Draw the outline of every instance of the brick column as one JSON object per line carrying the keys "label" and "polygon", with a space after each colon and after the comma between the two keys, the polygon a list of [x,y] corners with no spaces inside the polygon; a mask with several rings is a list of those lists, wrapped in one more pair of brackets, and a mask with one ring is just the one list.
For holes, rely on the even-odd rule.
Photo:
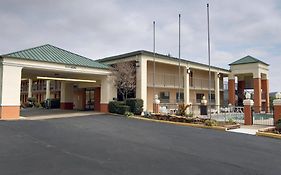
{"label": "brick column", "polygon": [[[250,108],[252,107],[254,103],[253,100],[252,100],[248,98],[249,99],[245,99],[243,102],[244,108],[244,124],[247,125],[252,125],[253,123],[252,109]],[[250,97],[250,94],[249,95]]]}
{"label": "brick column", "polygon": [[281,96],[280,98],[281,94],[279,93],[276,94],[276,98],[277,99],[273,100],[274,112],[274,125],[280,118],[281,120]]}
{"label": "brick column", "polygon": [[228,82],[228,96],[229,100],[228,103],[234,106],[235,106],[235,79],[229,79]]}
{"label": "brick column", "polygon": [[158,99],[158,95],[155,95],[153,103],[153,113],[159,113],[160,111],[160,100]]}
{"label": "brick column", "polygon": [[260,113],[261,109],[261,79],[259,78],[254,78],[254,104],[255,102],[254,111],[256,113]]}
{"label": "brick column", "polygon": [[94,90],[94,111],[100,111],[100,96],[101,88],[100,87],[96,87]]}
{"label": "brick column", "polygon": [[265,109],[266,113],[269,113],[270,112],[269,105],[269,83],[268,79],[264,79],[262,80],[261,81],[261,86],[263,94],[263,99],[265,99]]}

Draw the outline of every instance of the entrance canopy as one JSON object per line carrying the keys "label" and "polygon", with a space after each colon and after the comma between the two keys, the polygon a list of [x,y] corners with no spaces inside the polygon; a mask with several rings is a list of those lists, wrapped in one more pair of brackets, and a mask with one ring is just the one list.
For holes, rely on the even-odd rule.
{"label": "entrance canopy", "polygon": [[[258,59],[248,55],[248,56],[242,58],[230,64],[231,73],[228,78],[229,78],[228,85],[229,99],[229,103],[233,105],[237,105],[242,106],[244,98],[244,89],[250,89],[254,90],[254,107],[255,112],[266,111],[264,112],[269,112],[269,82],[268,78],[269,72],[269,64],[266,63]],[[236,93],[235,91],[235,76],[237,77],[237,82],[238,84]]]}
{"label": "entrance canopy", "polygon": [[79,55],[54,46],[48,44],[46,45],[7,54],[0,56],[1,61],[0,72],[0,79],[2,84],[0,88],[0,119],[17,119],[19,116],[20,102],[21,80],[26,79],[32,80],[36,80],[41,79],[49,81],[56,80],[61,82],[61,102],[70,102],[71,98],[67,97],[74,92],[69,89],[74,86],[82,88],[93,87],[100,87],[101,91],[101,104],[106,106],[111,99],[116,96],[116,91],[113,86],[110,67],[104,64],[99,63],[91,59]]}

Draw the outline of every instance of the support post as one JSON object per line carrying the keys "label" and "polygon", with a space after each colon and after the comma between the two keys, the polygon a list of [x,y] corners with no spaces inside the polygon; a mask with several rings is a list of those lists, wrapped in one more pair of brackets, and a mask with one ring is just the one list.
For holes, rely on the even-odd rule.
{"label": "support post", "polygon": [[254,111],[256,113],[260,113],[261,109],[261,78],[254,78],[254,104],[255,102]]}
{"label": "support post", "polygon": [[265,99],[265,112],[268,113],[270,112],[269,105],[270,107],[269,102],[269,83],[268,79],[265,79],[261,80],[262,91],[263,95],[263,99]]}
{"label": "support post", "polygon": [[214,76],[215,80],[215,102],[217,113],[220,113],[220,76],[219,72],[216,72]]}
{"label": "support post", "polygon": [[33,82],[32,79],[27,79],[29,80],[28,83],[28,98],[31,98],[32,96],[32,86]]}
{"label": "support post", "polygon": [[60,108],[63,109],[73,109],[73,84],[71,83],[63,82],[62,80],[61,85],[61,97]]}
{"label": "support post", "polygon": [[19,119],[20,111],[20,99],[21,79],[21,75],[22,67],[13,66],[2,64],[0,67],[0,82],[1,80],[0,89],[0,119],[3,120],[15,120]]}
{"label": "support post", "polygon": [[111,76],[106,76],[102,79],[101,84],[101,94],[100,107],[100,111],[103,112],[109,112],[108,106],[109,102],[110,101],[117,97],[117,90],[113,83],[111,82],[115,81],[112,79],[115,77]]}
{"label": "support post", "polygon": [[246,96],[246,98],[243,102],[244,108],[244,124],[247,125],[252,125],[253,123],[252,108],[253,104],[254,106],[254,101],[250,99],[251,95],[248,93],[244,96]]}
{"label": "support post", "polygon": [[233,105],[234,107],[235,105],[235,78],[232,74],[232,76],[229,76],[228,81],[228,92],[229,104]]}
{"label": "support post", "polygon": [[137,98],[141,98],[143,101],[143,110],[146,111],[147,109],[147,60],[144,58],[143,58],[140,56],[138,60],[139,62],[139,67],[136,68],[136,96]]}
{"label": "support post", "polygon": [[50,80],[46,80],[46,93],[45,100],[50,99],[50,83],[51,81]]}
{"label": "support post", "polygon": [[276,123],[280,118],[281,120],[281,93],[279,92],[275,94],[276,98],[277,99],[273,100],[274,114],[273,118],[274,116],[274,124],[276,124]]}

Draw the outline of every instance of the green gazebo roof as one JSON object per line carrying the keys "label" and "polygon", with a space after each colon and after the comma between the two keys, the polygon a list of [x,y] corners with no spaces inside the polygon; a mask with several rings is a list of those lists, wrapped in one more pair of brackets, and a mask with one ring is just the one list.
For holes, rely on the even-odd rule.
{"label": "green gazebo roof", "polygon": [[229,66],[234,65],[247,64],[256,63],[260,63],[264,64],[268,66],[269,64],[266,63],[260,60],[248,55],[248,56],[242,58],[228,65],[231,65]]}

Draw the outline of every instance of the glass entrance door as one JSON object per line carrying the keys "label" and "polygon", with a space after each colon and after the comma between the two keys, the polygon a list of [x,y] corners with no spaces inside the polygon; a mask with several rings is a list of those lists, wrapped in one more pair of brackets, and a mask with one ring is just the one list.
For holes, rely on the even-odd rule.
{"label": "glass entrance door", "polygon": [[94,110],[94,89],[86,89],[86,105],[85,110]]}

